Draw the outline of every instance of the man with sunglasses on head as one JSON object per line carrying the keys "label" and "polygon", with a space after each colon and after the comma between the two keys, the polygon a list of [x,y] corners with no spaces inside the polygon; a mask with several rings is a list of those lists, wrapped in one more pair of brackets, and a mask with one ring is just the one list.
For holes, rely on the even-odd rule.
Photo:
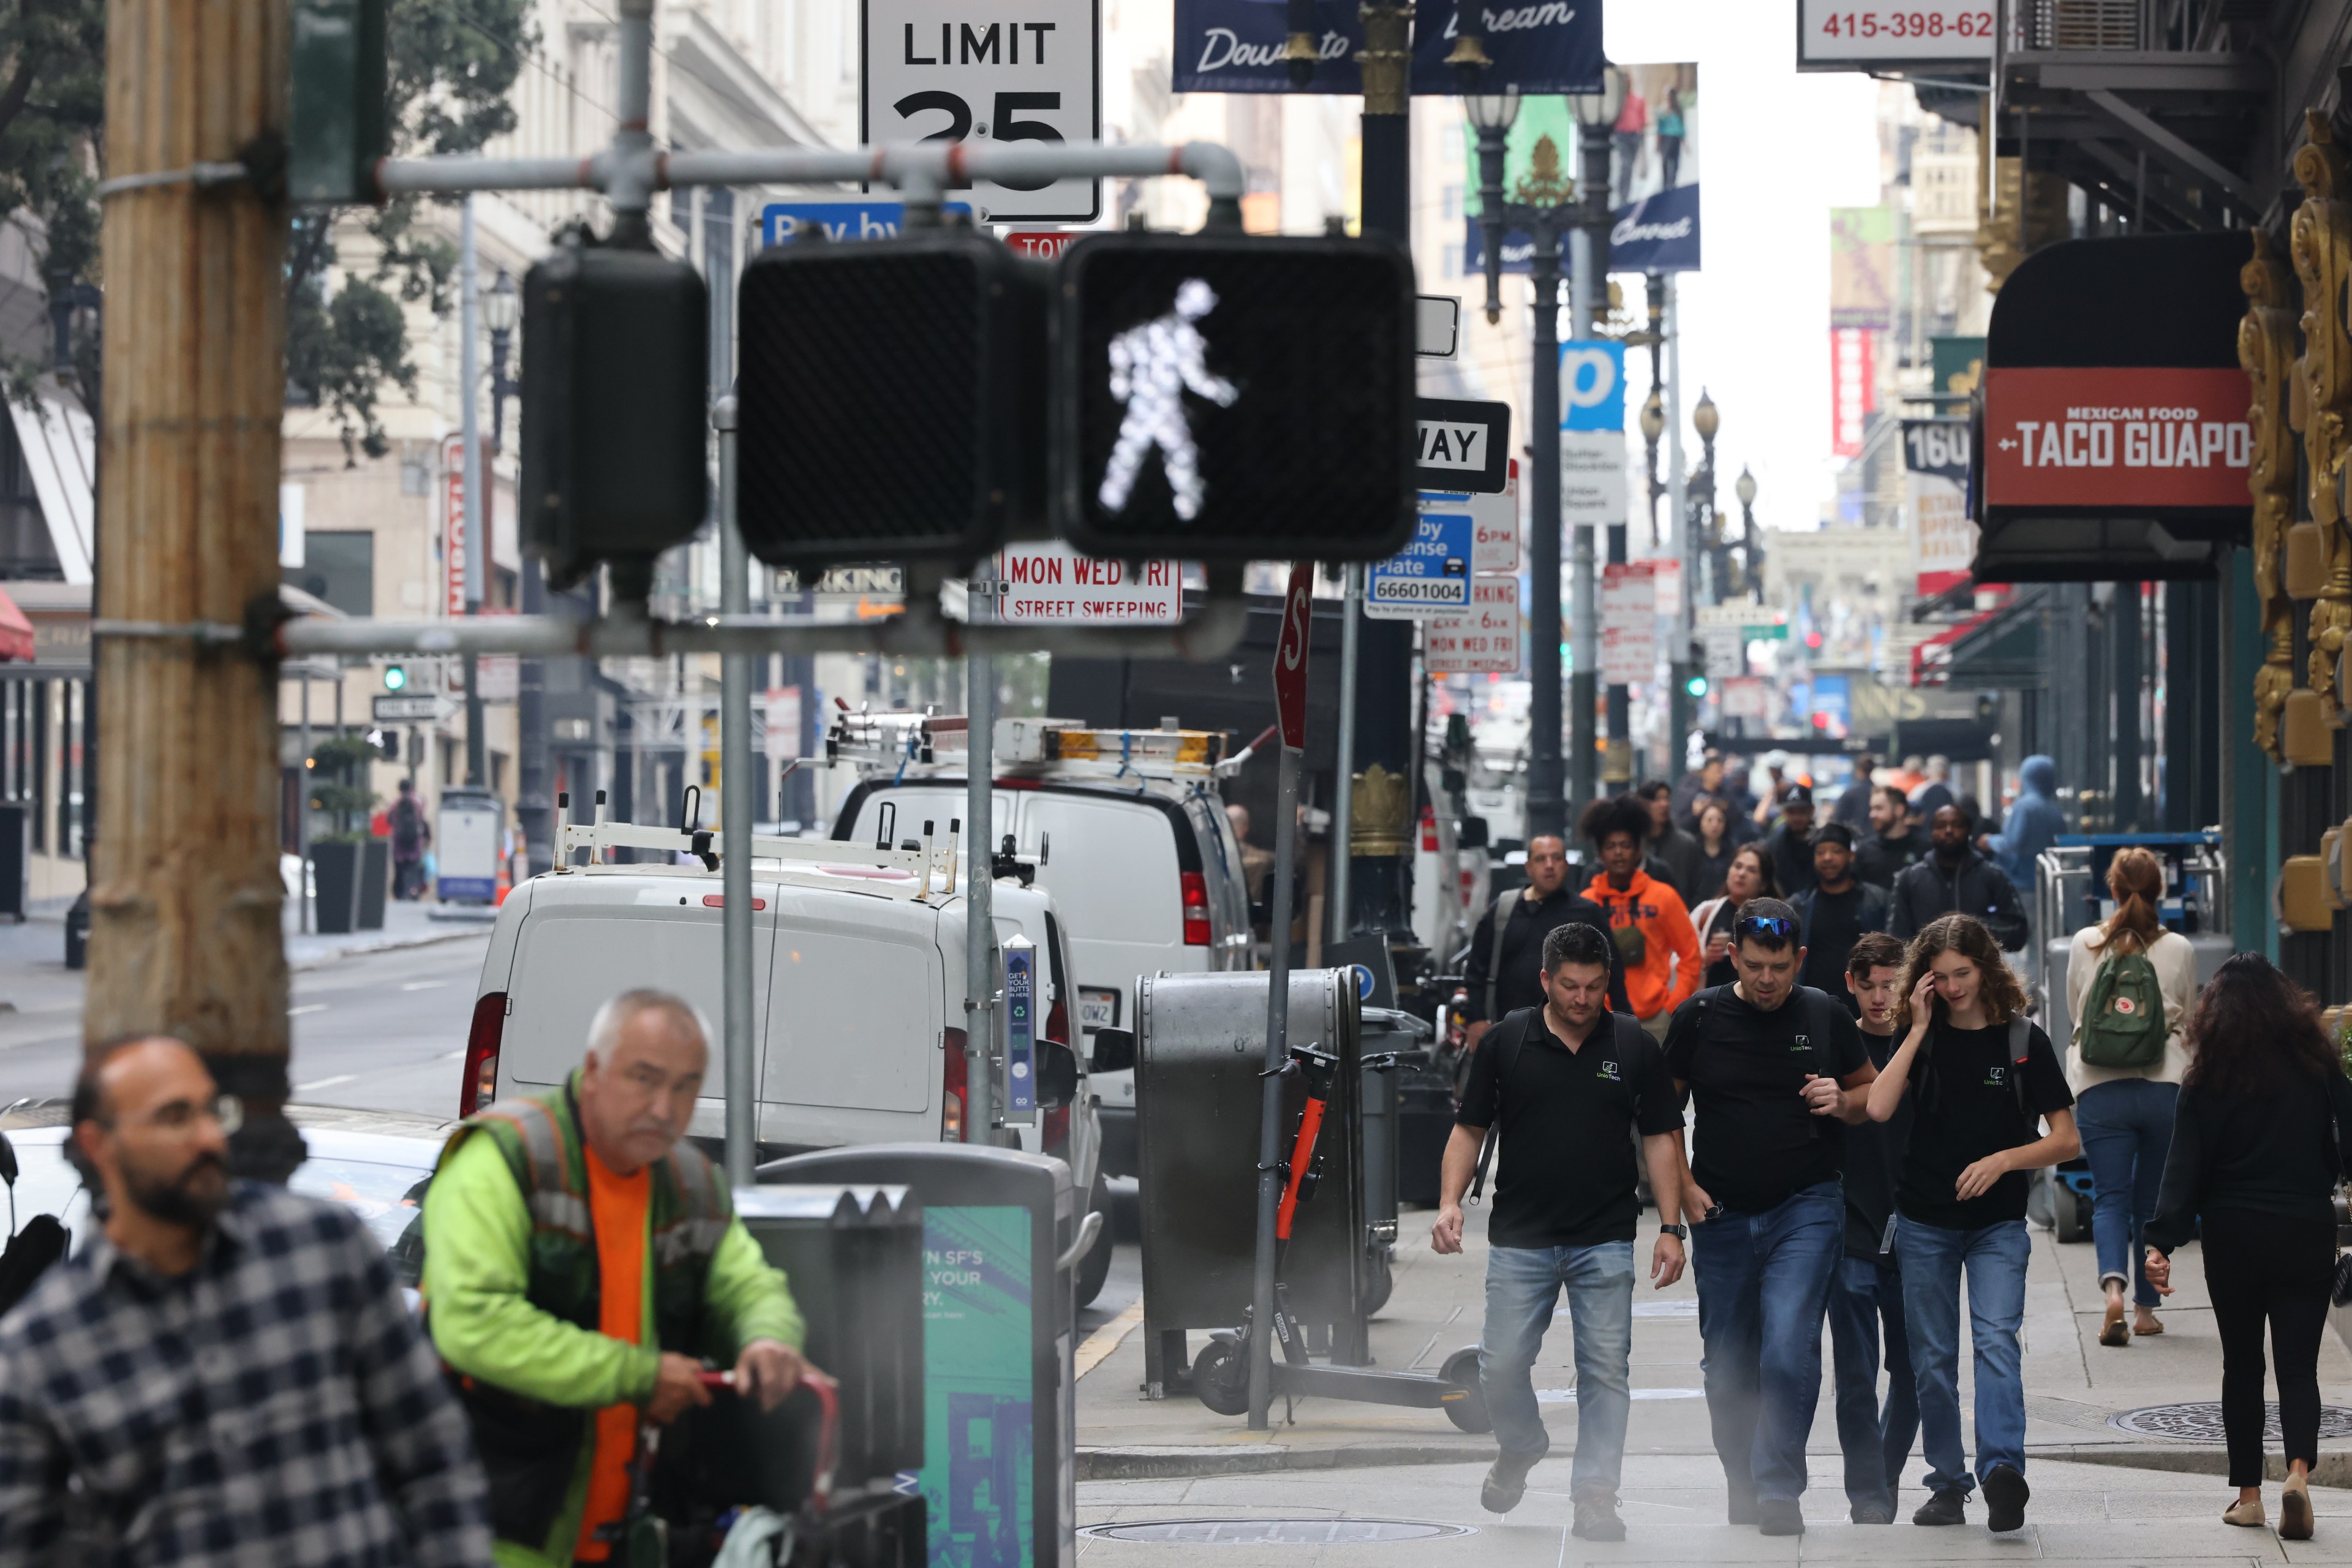
{"label": "man with sunglasses on head", "polygon": [[1797,984],[1804,958],[1797,913],[1780,899],[1748,900],[1733,927],[1735,983],[1701,991],[1677,1009],[1664,1044],[1668,1069],[1694,1104],[1693,1149],[1681,1190],[1699,1300],[1704,1379],[1716,1448],[1727,1478],[1729,1522],[1757,1524],[1765,1535],[1799,1535],[1805,1529],[1799,1502],[1807,1482],[1805,1449],[1822,1384],[1821,1338],[1832,1280],[1843,1248],[1845,1208],[1841,1182],[1846,1126],[1864,1120],[1874,1070],[1849,1011],[1824,993]]}
{"label": "man with sunglasses on head", "polygon": [[478,1568],[491,1557],[484,1479],[459,1410],[378,1242],[347,1206],[227,1176],[228,1134],[235,1115],[195,1052],[176,1038],[146,1035],[91,1047],[74,1089],[69,1156],[102,1201],[95,1230],[73,1258],[52,1268],[0,1326],[0,1565],[58,1563],[340,1568],[358,1563]]}

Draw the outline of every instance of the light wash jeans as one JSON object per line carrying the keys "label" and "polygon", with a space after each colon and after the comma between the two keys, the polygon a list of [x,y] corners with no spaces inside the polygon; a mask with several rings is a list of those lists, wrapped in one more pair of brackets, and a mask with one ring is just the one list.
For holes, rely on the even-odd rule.
{"label": "light wash jeans", "polygon": [[1821,1390],[1822,1331],[1828,1295],[1843,1248],[1844,1208],[1842,1183],[1834,1180],[1799,1192],[1759,1215],[1730,1212],[1691,1228],[1691,1245],[1704,1349],[1702,1369],[1713,1436],[1730,1491],[1772,1500],[1796,1500],[1808,1483],[1805,1449]]}
{"label": "light wash jeans", "polygon": [[2030,1241],[2024,1220],[2009,1220],[1965,1232],[1921,1224],[1906,1215],[1898,1223],[1895,1238],[1912,1364],[1915,1372],[1925,1454],[1930,1468],[1926,1482],[1931,1490],[1969,1494],[1973,1485],[1962,1449],[1958,1388],[1960,1283],[1965,1267],[1975,1384],[1976,1481],[2003,1463],[2023,1474],[2025,1425],[2020,1340]]}
{"label": "light wash jeans", "polygon": [[1549,1446],[1530,1377],[1532,1365],[1563,1288],[1569,1302],[1574,1347],[1578,1425],[1571,1479],[1572,1495],[1601,1494],[1614,1500],[1620,1478],[1630,1404],[1629,1371],[1634,1264],[1633,1242],[1608,1242],[1587,1247],[1538,1248],[1490,1247],[1486,1281],[1486,1313],[1479,1354],[1480,1384],[1499,1446],[1507,1456],[1542,1456]]}
{"label": "light wash jeans", "polygon": [[2143,1079],[2116,1079],[2086,1088],[2077,1099],[2076,1118],[2084,1152],[2094,1174],[2094,1238],[2102,1287],[2110,1279],[2126,1282],[2139,1307],[2154,1309],[2160,1298],[2144,1276],[2144,1250],[2138,1242],[2140,1226],[2155,1214],[2162,1173],[2173,1131],[2179,1086]]}

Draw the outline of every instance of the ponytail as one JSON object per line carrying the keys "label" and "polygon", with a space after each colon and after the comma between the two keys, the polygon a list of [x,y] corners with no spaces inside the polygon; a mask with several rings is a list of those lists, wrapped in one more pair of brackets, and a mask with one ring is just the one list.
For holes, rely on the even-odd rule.
{"label": "ponytail", "polygon": [[2161,864],[2150,851],[2137,847],[2121,849],[2112,859],[2105,879],[2108,890],[2116,902],[2116,911],[2104,924],[2105,949],[2115,952],[2145,952],[2163,932],[2157,907],[2163,895],[2164,875]]}

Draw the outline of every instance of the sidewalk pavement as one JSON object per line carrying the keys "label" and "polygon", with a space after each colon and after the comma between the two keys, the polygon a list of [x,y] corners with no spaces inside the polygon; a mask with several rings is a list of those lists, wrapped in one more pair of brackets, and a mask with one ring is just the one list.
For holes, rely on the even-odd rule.
{"label": "sidewalk pavement", "polygon": [[[87,974],[65,969],[63,923],[68,900],[36,910],[22,924],[0,921],[0,1012],[33,1013],[80,1008]],[[285,907],[283,922],[289,967],[297,972],[313,970],[346,957],[479,937],[489,930],[488,919],[434,919],[435,912],[450,913],[434,903],[388,901],[383,930],[332,935],[299,932],[298,907],[289,900]]]}
{"label": "sidewalk pavement", "polygon": [[[2062,1244],[2036,1226],[2025,1294],[2025,1443],[2030,1467],[2050,1460],[2194,1474],[2169,1481],[2141,1477],[2114,1483],[2182,1491],[2220,1507],[2226,1465],[2221,1439],[2190,1441],[2126,1432],[2114,1418],[2148,1406],[2221,1400],[2221,1352],[2197,1245],[2180,1250],[2177,1293],[2159,1310],[2165,1331],[2116,1351],[2099,1343],[2098,1266],[2088,1244]],[[1187,1394],[1144,1400],[1141,1311],[1130,1311],[1092,1335],[1079,1352],[1076,1474],[1096,1482],[1374,1467],[1484,1465],[1494,1458],[1494,1438],[1456,1432],[1443,1413],[1301,1398],[1288,1423],[1277,1400],[1273,1432],[1250,1432],[1242,1417],[1217,1415]],[[1625,1444],[1629,1474],[1723,1496],[1698,1371],[1698,1296],[1689,1276],[1666,1291],[1646,1282],[1654,1215],[1643,1215],[1633,1326],[1633,1417]],[[1429,1249],[1430,1211],[1406,1211],[1395,1258],[1395,1293],[1371,1324],[1371,1349],[1379,1367],[1428,1372],[1480,1336],[1486,1274],[1486,1210],[1469,1208],[1463,1257],[1441,1258]],[[1535,1480],[1564,1497],[1576,1434],[1571,1332],[1562,1309],[1536,1363],[1536,1384],[1553,1445]],[[1822,1334],[1821,1403],[1813,1418],[1813,1484],[1808,1510],[1844,1520],[1827,1332]],[[2352,1351],[2330,1330],[2318,1365],[2324,1405],[2352,1405]],[[2324,1438],[2315,1482],[2352,1487],[2352,1436]],[[1961,1355],[1961,1416],[1968,1430],[1974,1376]],[[2251,1532],[2235,1531],[2221,1556],[2244,1555]],[[1921,1484],[1927,1466],[1915,1449],[1906,1486]],[[1359,1477],[1368,1494],[1384,1490],[1385,1478]],[[1207,1336],[1196,1332],[1189,1348],[1196,1357]],[[1417,1477],[1396,1477],[1397,1486],[1422,1486]]]}

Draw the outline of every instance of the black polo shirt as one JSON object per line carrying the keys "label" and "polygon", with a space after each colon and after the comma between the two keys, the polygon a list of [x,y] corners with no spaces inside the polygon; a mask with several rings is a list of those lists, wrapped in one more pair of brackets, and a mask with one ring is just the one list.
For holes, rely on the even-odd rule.
{"label": "black polo shirt", "polygon": [[1799,985],[1787,1002],[1769,1012],[1754,1007],[1727,986],[1697,994],[1676,1011],[1664,1047],[1672,1078],[1688,1087],[1695,1103],[1693,1176],[1712,1200],[1734,1211],[1751,1215],[1769,1211],[1798,1192],[1839,1177],[1843,1164],[1846,1125],[1834,1116],[1815,1116],[1801,1099],[1805,1079],[1822,1059],[1811,1030],[1825,1028],[1828,1060],[1841,1081],[1869,1062],[1852,1016],[1827,995]]}
{"label": "black polo shirt", "polygon": [[[1489,1245],[1518,1248],[1583,1247],[1633,1239],[1639,1212],[1631,1127],[1647,1136],[1680,1130],[1680,1106],[1660,1050],[1629,1018],[1604,1013],[1575,1052],[1549,1032],[1541,1008],[1515,1012],[1487,1033],[1473,1058],[1456,1123],[1474,1129],[1501,1128]],[[1498,1060],[1507,1053],[1510,1034],[1525,1030],[1506,1079],[1498,1082]]]}

